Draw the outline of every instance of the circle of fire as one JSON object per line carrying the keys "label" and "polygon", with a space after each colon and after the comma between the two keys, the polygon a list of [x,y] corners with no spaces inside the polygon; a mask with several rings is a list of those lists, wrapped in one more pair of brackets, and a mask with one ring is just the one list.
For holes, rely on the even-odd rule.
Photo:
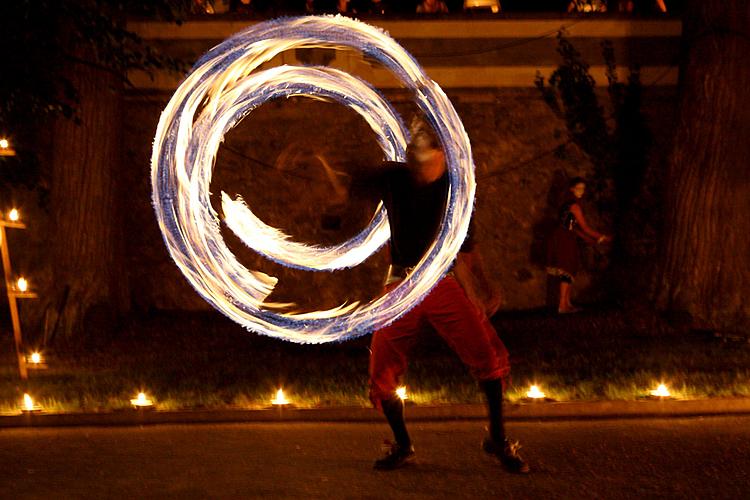
{"label": "circle of fire", "polygon": [[[196,291],[219,311],[249,329],[259,333],[299,343],[322,343],[356,337],[389,324],[419,302],[449,269],[467,233],[475,194],[474,168],[469,140],[457,113],[442,90],[400,45],[379,29],[347,17],[311,16],[273,20],[257,24],[228,38],[201,57],[171,99],[161,116],[154,141],[152,157],[152,198],[159,226],[171,257]],[[394,289],[367,304],[354,303],[327,310],[304,313],[281,312],[277,304],[264,302],[278,280],[264,273],[247,269],[236,258],[221,238],[219,217],[211,206],[209,188],[216,154],[226,132],[254,109],[272,98],[301,96],[338,101],[360,114],[374,131],[386,160],[403,161],[409,134],[400,117],[375,89],[365,82],[334,68],[285,66],[258,71],[259,66],[286,50],[315,47],[355,49],[385,65],[414,95],[415,101],[434,129],[445,152],[450,185],[445,212],[436,239],[411,274]],[[346,242],[328,247],[302,244],[258,219],[240,198],[234,200],[222,192],[222,208],[226,225],[256,252],[287,266],[316,271],[341,269],[358,265],[389,240],[390,232],[384,208],[380,205],[366,229]]]}

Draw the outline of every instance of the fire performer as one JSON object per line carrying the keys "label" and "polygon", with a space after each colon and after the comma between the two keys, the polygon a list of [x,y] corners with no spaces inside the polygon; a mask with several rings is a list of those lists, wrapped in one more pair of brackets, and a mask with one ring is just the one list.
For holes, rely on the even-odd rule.
{"label": "fire performer", "polygon": [[[503,389],[510,370],[507,350],[488,319],[500,306],[501,294],[487,281],[471,230],[459,253],[452,271],[442,278],[421,303],[390,325],[375,332],[372,339],[370,365],[370,398],[374,406],[383,412],[393,432],[395,440],[385,456],[375,462],[374,469],[389,470],[399,468],[414,460],[415,452],[404,419],[404,405],[396,390],[406,369],[408,354],[416,344],[419,331],[429,323],[470,369],[486,396],[489,416],[489,435],[483,440],[482,450],[498,458],[507,470],[516,473],[529,473],[529,467],[518,453],[519,443],[506,439],[502,410]],[[394,288],[422,258],[437,235],[447,197],[448,179],[444,154],[432,133],[421,123],[413,133],[407,163],[387,163],[385,172],[376,183],[387,210],[391,231],[390,251],[391,263],[386,283],[386,291]]]}

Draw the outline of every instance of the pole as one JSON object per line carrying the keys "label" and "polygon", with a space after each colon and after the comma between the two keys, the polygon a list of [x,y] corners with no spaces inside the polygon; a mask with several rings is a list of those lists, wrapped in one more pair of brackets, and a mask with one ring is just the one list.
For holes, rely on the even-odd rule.
{"label": "pole", "polygon": [[[28,380],[28,375],[24,351],[23,346],[22,335],[18,311],[16,294],[12,285],[12,278],[13,278],[5,229],[6,225],[5,221],[0,221],[0,250],[2,254],[2,262],[4,270],[6,288],[12,321],[15,345],[18,360],[19,374],[22,380]],[[21,224],[13,224],[12,227],[26,227]]]}

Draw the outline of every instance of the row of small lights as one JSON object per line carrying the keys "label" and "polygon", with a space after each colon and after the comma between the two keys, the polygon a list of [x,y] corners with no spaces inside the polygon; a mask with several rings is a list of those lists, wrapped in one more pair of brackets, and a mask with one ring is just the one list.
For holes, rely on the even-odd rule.
{"label": "row of small lights", "polygon": [[[137,396],[129,401],[135,409],[143,409],[153,407],[154,405],[153,401],[147,396],[145,392],[139,392]],[[24,394],[23,398],[24,400],[22,411],[27,412],[37,412],[41,410],[41,406],[35,403],[29,394]],[[291,400],[288,400],[282,388],[280,388],[275,392],[275,397],[271,400],[271,404],[275,406],[283,406],[291,404]],[[400,399],[404,400],[408,399],[406,392],[406,387],[401,387],[397,389],[396,393]]]}
{"label": "row of small lights", "polygon": [[[667,387],[664,383],[660,383],[657,388],[649,391],[649,395],[653,397],[663,398],[667,398],[671,397],[671,393]],[[526,392],[526,397],[533,400],[544,399],[547,397],[545,392],[541,391],[538,385],[531,385],[529,391]]]}
{"label": "row of small lights", "polygon": [[[146,393],[140,391],[135,398],[129,401],[134,408],[141,409],[153,407],[153,401],[147,397]],[[35,403],[32,397],[28,393],[24,393],[23,398],[22,412],[29,413],[40,412],[42,409],[41,405]]]}
{"label": "row of small lights", "polygon": [[[144,392],[140,392],[135,398],[130,400],[131,405],[137,409],[145,409],[154,407],[154,403]],[[281,407],[292,403],[286,396],[282,388],[279,388],[271,400],[271,405]],[[543,400],[548,396],[540,389],[538,385],[531,385],[529,389],[526,393],[526,398],[534,400]],[[33,399],[28,394],[24,394],[24,403],[22,409],[23,412],[36,412],[41,411],[41,406],[34,403]],[[662,383],[655,389],[649,391],[650,396],[661,398],[670,398],[671,394],[666,385]],[[408,398],[405,385],[396,390],[397,396],[402,400],[407,400]]]}

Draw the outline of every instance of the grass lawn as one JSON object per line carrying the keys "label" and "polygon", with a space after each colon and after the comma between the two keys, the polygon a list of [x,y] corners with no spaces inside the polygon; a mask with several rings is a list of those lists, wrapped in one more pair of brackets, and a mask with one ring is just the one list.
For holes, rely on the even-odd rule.
{"label": "grass lawn", "polygon": [[[268,406],[277,388],[282,387],[291,401],[301,407],[367,405],[367,373],[369,336],[338,344],[310,346],[292,344],[248,333],[217,313],[187,314],[164,314],[132,320],[110,340],[46,352],[50,368],[31,372],[27,389],[47,411],[94,411],[126,408],[139,389],[147,392],[160,409],[197,408],[258,408]],[[677,397],[688,398],[739,396],[750,397],[750,344],[746,341],[726,341],[707,333],[652,333],[657,328],[616,311],[592,311],[562,317],[541,312],[499,314],[493,321],[512,354],[512,383],[505,397],[512,401],[522,398],[531,383],[539,384],[549,397],[562,401],[569,400],[636,399],[644,396],[660,382],[666,383]],[[477,386],[455,355],[433,334],[428,333],[414,355],[405,381],[410,399],[418,404],[467,403],[481,401]],[[10,331],[0,342],[0,412],[17,412],[23,390],[18,378]]]}

